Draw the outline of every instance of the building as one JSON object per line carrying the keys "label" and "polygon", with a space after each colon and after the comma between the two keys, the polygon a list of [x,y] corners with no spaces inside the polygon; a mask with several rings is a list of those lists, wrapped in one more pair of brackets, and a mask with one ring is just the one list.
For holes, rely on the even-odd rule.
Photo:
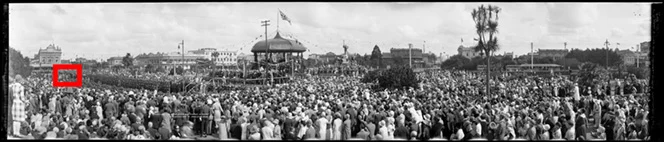
{"label": "building", "polygon": [[181,66],[185,69],[190,69],[193,65],[197,64],[197,60],[206,58],[206,56],[198,54],[183,54],[185,55],[178,53],[169,53],[167,54],[161,54],[160,58],[158,58],[161,62],[161,63],[157,65],[165,66],[167,68],[171,68]]}
{"label": "building", "polygon": [[[200,48],[202,49],[188,51],[189,54],[200,55],[209,60],[214,61],[214,63],[218,66],[236,65],[237,63],[237,55],[238,57],[237,51],[217,51],[217,49],[213,48]],[[214,56],[215,52],[216,53],[220,54],[216,57]]]}
{"label": "building", "polygon": [[512,52],[505,52],[503,55],[503,57],[510,58],[514,58],[514,53]]}
{"label": "building", "polygon": [[640,52],[647,53],[651,52],[650,51],[650,41],[645,41],[647,42],[643,42],[639,44]]}
{"label": "building", "polygon": [[308,55],[308,58],[306,59],[312,59],[316,60],[320,59],[320,56],[322,55],[318,54],[312,54]]}
{"label": "building", "polygon": [[462,46],[464,45],[460,45],[457,50],[460,56],[461,55],[469,59],[471,59],[479,56],[480,57],[482,56],[481,52],[475,52],[475,46],[467,47]]}
{"label": "building", "polygon": [[640,51],[638,52],[637,53],[637,57],[639,57],[639,61],[638,59],[639,65],[650,66],[649,54],[650,52],[650,41],[646,41],[639,44]]}
{"label": "building", "polygon": [[438,62],[437,63],[437,58],[434,53],[424,53],[423,56],[423,60],[425,64],[425,67],[433,67],[435,63],[436,65]]}
{"label": "building", "polygon": [[117,57],[112,57],[108,59],[107,58],[107,62],[109,63],[109,66],[122,66],[123,64],[123,57],[119,57],[119,56]]}
{"label": "building", "polygon": [[324,62],[327,63],[329,62],[333,62],[338,59],[342,57],[340,55],[336,55],[336,54],[332,52],[328,52],[328,53],[319,56],[319,60]]}
{"label": "building", "polygon": [[230,66],[231,65],[237,65],[238,61],[238,56],[237,51],[218,51],[219,55],[217,58],[213,58],[213,62],[214,61],[216,65]]}
{"label": "building", "polygon": [[566,49],[539,49],[538,52],[539,58],[552,57],[554,61],[562,59],[570,52]]}
{"label": "building", "polygon": [[39,49],[39,51],[34,57],[31,61],[31,66],[40,68],[43,67],[52,67],[53,64],[60,64],[61,62],[62,52],[60,47],[53,44],[48,45],[45,49]]}
{"label": "building", "polygon": [[382,53],[382,55],[383,63],[387,65],[404,65],[408,66],[411,59],[412,57],[412,67],[415,68],[424,68],[426,64],[425,65],[424,57],[422,51],[422,49],[416,48],[412,48],[412,44],[408,44],[411,48],[391,48],[389,53]]}
{"label": "building", "polygon": [[648,55],[644,53],[634,52],[630,50],[620,50],[616,53],[621,56],[623,60],[623,64],[628,65],[636,65],[637,63],[641,66],[648,66],[649,64],[649,62]]}
{"label": "building", "polygon": [[[78,59],[77,57],[73,63],[77,64],[81,64],[85,67],[88,67],[93,66],[97,64],[97,61],[95,60],[91,60],[84,58],[79,57]],[[64,59],[63,62],[64,64]]]}

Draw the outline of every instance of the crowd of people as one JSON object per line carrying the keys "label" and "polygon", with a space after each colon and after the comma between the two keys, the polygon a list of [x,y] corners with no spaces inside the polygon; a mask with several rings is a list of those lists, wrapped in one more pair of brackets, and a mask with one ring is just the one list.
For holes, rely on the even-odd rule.
{"label": "crowd of people", "polygon": [[361,75],[367,73],[370,69],[366,67],[357,65],[325,65],[327,66],[314,67],[308,68],[304,71],[308,74],[314,75],[327,74],[333,74],[354,75]]}
{"label": "crowd of people", "polygon": [[85,87],[76,89],[61,89],[50,87],[48,78],[34,77],[12,77],[10,81],[11,97],[9,102],[11,107],[8,136],[27,139],[96,139],[141,140],[209,139],[254,140],[349,140],[353,139],[372,140],[433,140],[438,139],[461,140],[614,140],[649,140],[649,92],[644,90],[627,93],[610,95],[603,88],[587,89],[588,93],[584,93],[575,82],[566,77],[544,78],[520,77],[515,78],[497,77],[490,80],[492,89],[489,93],[485,92],[483,74],[458,71],[431,71],[418,74],[421,87],[402,90],[369,90],[373,84],[361,83],[358,76],[311,76],[296,79],[289,83],[257,88],[249,88],[210,93],[172,93],[112,87],[87,81]]}

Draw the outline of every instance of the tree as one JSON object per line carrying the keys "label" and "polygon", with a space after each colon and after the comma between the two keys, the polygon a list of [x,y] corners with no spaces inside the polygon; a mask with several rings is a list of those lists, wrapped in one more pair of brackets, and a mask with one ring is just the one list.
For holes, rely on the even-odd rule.
{"label": "tree", "polygon": [[154,65],[150,64],[149,64],[145,66],[145,72],[153,73],[156,72],[156,67]]}
{"label": "tree", "polygon": [[499,47],[497,36],[498,30],[497,25],[498,27],[498,14],[502,9],[496,6],[488,5],[488,7],[482,5],[471,12],[472,17],[475,23],[476,31],[478,35],[478,44],[475,48],[475,51],[479,51],[483,52],[486,56],[487,62],[486,60],[487,65],[486,72],[486,90],[487,94],[490,94],[490,88],[489,84],[490,74],[490,60],[491,52],[498,51]]}
{"label": "tree", "polygon": [[[557,63],[555,64],[563,65],[561,66],[568,67],[571,69],[578,69],[578,66],[581,65],[581,62],[575,58],[564,58],[555,62]],[[564,68],[566,69],[568,68]]]}
{"label": "tree", "polygon": [[609,65],[611,66],[615,66],[619,65],[623,63],[622,57],[615,51],[606,49],[607,48],[596,48],[592,49],[588,49],[584,50],[574,49],[569,52],[565,57],[566,58],[574,58],[578,60],[580,62],[589,62],[603,66],[606,66],[607,50],[608,50]]}
{"label": "tree", "polygon": [[455,55],[446,60],[441,64],[441,68],[444,69],[463,69],[464,65],[469,64],[471,60],[461,55]]}
{"label": "tree", "polygon": [[378,65],[378,67],[382,66],[382,53],[379,47],[380,46],[375,45],[371,54],[371,60],[374,61],[378,61],[377,67]]}
{"label": "tree", "polygon": [[9,75],[13,77],[17,74],[21,75],[23,77],[27,77],[31,74],[32,68],[30,65],[30,61],[28,57],[23,57],[23,55],[18,51],[13,48],[10,47],[9,54]]}
{"label": "tree", "polygon": [[594,87],[595,85],[606,84],[609,79],[609,73],[605,68],[593,63],[588,62],[581,64],[581,69],[579,73],[579,85],[584,87],[582,88],[590,87]]}
{"label": "tree", "polygon": [[157,72],[166,72],[166,69],[162,66],[157,66],[155,70]]}
{"label": "tree", "polygon": [[[184,72],[184,68],[180,66],[177,66],[179,67],[175,67],[177,68],[175,69],[177,74],[182,74]],[[169,75],[175,75],[173,73],[173,69],[170,69],[169,71]]]}
{"label": "tree", "polygon": [[125,67],[128,67],[133,65],[133,57],[129,54],[131,53],[127,53],[125,57],[123,57],[122,62]]}
{"label": "tree", "polygon": [[220,53],[218,52],[213,52],[212,55],[213,58],[214,56],[213,61],[213,63],[216,68],[216,60],[220,55]]}
{"label": "tree", "polygon": [[[409,67],[404,65],[398,65],[398,66],[388,69],[385,70],[380,73],[379,74],[377,79],[378,81],[378,85],[381,87],[378,89],[385,89],[383,88],[394,89],[406,89],[410,87],[417,89],[419,87],[418,85],[420,81],[417,77],[415,72]],[[365,79],[365,81],[367,81],[371,82],[371,79]]]}

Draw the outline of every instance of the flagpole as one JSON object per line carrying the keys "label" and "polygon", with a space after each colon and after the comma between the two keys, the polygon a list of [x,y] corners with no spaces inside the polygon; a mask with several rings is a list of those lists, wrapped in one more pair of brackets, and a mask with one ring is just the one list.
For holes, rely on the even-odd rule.
{"label": "flagpole", "polygon": [[279,24],[280,19],[279,15],[280,17],[280,12],[281,12],[279,8],[278,10],[279,12],[276,14],[278,15],[277,18],[277,32],[279,32]]}

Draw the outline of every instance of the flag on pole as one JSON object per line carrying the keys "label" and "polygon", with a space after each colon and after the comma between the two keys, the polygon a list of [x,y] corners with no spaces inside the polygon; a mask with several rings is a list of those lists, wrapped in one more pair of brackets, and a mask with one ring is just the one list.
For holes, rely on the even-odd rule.
{"label": "flag on pole", "polygon": [[292,24],[289,18],[280,10],[279,11],[280,15],[282,19],[288,22],[290,23],[288,24],[291,24],[292,26]]}

